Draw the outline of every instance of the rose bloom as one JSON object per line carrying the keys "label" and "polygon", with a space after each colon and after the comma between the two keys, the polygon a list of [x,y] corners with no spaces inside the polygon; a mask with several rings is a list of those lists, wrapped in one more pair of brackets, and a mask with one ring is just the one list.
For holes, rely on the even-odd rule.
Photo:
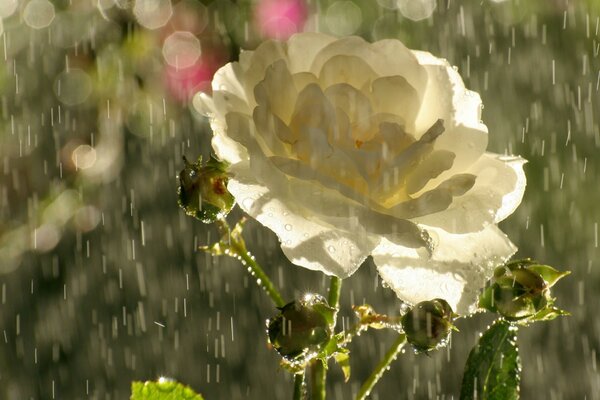
{"label": "rose bloom", "polygon": [[488,129],[480,120],[481,102],[479,95],[466,89],[457,71],[445,61],[425,52],[409,50],[399,40],[384,40],[371,44],[358,37],[336,38],[314,32],[294,35],[287,42],[267,41],[254,50],[241,52],[239,62],[229,63],[217,72],[212,83],[212,98],[200,92],[194,99],[196,109],[209,116],[214,133],[212,145],[218,157],[232,164],[228,188],[244,211],[277,234],[283,251],[293,264],[344,278],[353,274],[370,254],[383,280],[402,300],[411,303],[443,297],[460,314],[475,312],[478,293],[494,268],[512,255],[517,249],[495,224],[509,216],[521,201],[525,187],[524,159],[487,153]]}

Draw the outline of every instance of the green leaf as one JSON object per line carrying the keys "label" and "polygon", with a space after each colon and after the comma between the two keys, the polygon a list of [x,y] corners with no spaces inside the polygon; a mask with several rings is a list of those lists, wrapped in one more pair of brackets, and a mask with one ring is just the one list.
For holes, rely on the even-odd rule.
{"label": "green leaf", "polygon": [[335,317],[337,312],[337,310],[323,303],[314,303],[316,304],[312,305],[313,309],[314,310],[323,316],[329,325],[333,325],[335,321]]}
{"label": "green leaf", "polygon": [[337,363],[340,367],[341,368],[344,375],[344,381],[347,383],[350,377],[350,359],[349,352],[339,352],[334,355],[334,358]]}
{"label": "green leaf", "polygon": [[132,394],[130,400],[203,400],[202,396],[194,392],[191,388],[171,380],[162,378],[155,382],[154,381],[140,382],[136,381],[131,384]]}
{"label": "green leaf", "polygon": [[460,400],[515,400],[519,398],[520,362],[516,340],[516,328],[505,321],[499,320],[481,337],[478,343],[470,352],[465,368],[462,384]]}
{"label": "green leaf", "polygon": [[550,266],[546,265],[532,265],[527,267],[528,269],[537,273],[542,277],[549,287],[552,287],[557,281],[571,273],[570,271],[559,271]]}
{"label": "green leaf", "polygon": [[569,312],[559,309],[555,307],[551,306],[552,307],[546,307],[531,317],[531,321],[547,321],[552,320],[560,316],[569,316],[570,314]]}
{"label": "green leaf", "polygon": [[495,286],[491,285],[485,288],[481,294],[479,298],[479,307],[487,310],[493,312],[497,312],[497,311],[494,304],[494,287]]}

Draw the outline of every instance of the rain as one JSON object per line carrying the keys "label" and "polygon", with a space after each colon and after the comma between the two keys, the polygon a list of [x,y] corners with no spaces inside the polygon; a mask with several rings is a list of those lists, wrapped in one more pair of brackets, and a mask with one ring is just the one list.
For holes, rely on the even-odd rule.
{"label": "rain", "polygon": [[[187,216],[177,203],[178,174],[184,166],[183,155],[192,160],[211,156],[211,129],[208,120],[192,106],[192,95],[208,91],[216,69],[238,58],[240,49],[253,49],[268,38],[284,39],[296,31],[317,31],[339,36],[358,35],[370,41],[398,38],[410,48],[428,51],[455,66],[468,88],[479,93],[483,101],[482,119],[490,131],[488,151],[526,158],[527,191],[520,207],[499,226],[520,249],[515,257],[531,257],[572,274],[552,288],[557,305],[572,315],[518,329],[522,369],[521,396],[525,399],[600,399],[600,375],[597,370],[600,335],[598,257],[600,135],[600,3],[596,0],[278,0],[51,0],[0,0],[0,399],[129,399],[131,381],[168,377],[187,384],[208,399],[291,399],[293,377],[279,366],[280,356],[269,347],[265,322],[278,312],[245,266],[233,257],[211,255],[198,249],[219,241],[219,230]],[[448,345],[425,356],[405,348],[371,393],[371,399],[458,399],[463,370],[470,350],[495,317],[486,312],[458,320]],[[244,228],[245,243],[287,301],[311,293],[327,294],[328,277],[292,264],[282,252],[277,235],[250,218]],[[352,399],[397,336],[391,330],[368,330],[349,345],[352,373],[346,384],[341,369],[330,363],[326,392],[330,399]],[[343,330],[354,324],[353,305],[369,304],[381,314],[398,315],[402,302],[382,282],[370,257],[354,275],[344,281],[337,324]],[[244,215],[238,207],[228,217],[232,225]]]}

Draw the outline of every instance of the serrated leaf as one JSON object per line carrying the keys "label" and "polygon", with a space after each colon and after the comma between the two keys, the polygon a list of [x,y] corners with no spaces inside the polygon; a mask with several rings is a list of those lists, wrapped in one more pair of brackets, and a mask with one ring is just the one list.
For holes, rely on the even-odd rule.
{"label": "serrated leaf", "polygon": [[184,385],[171,380],[161,379],[158,381],[152,381],[142,382],[134,381],[131,386],[132,394],[129,400],[203,400],[202,396],[196,393],[190,388]]}
{"label": "serrated leaf", "polygon": [[460,396],[460,400],[515,400],[519,398],[520,369],[521,369],[516,340],[516,329],[505,321],[497,321],[480,339],[476,346],[470,352],[465,368]]}
{"label": "serrated leaf", "polygon": [[339,352],[334,355],[334,358],[337,363],[340,367],[341,368],[344,375],[344,381],[347,382],[349,381],[351,369],[350,371],[350,356],[348,352]]}
{"label": "serrated leaf", "polygon": [[532,265],[527,267],[528,269],[537,273],[542,277],[549,287],[552,287],[557,281],[571,273],[570,271],[559,271],[550,266],[546,265]]}

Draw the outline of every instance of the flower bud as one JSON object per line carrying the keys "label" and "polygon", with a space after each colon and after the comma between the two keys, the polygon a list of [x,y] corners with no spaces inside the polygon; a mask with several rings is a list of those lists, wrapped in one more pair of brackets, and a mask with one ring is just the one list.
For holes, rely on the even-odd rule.
{"label": "flower bud", "polygon": [[412,309],[402,316],[401,321],[408,342],[411,343],[418,352],[427,352],[445,344],[450,331],[454,328],[452,321],[455,316],[451,307],[444,299],[434,299],[433,300],[421,302],[415,305]]}
{"label": "flower bud", "polygon": [[550,295],[550,287],[569,272],[562,273],[546,265],[540,265],[529,259],[514,261],[496,268],[493,276],[486,286],[480,298],[479,305],[487,310],[498,313],[508,320],[513,321],[528,319],[550,319],[565,312],[552,307],[554,299]]}
{"label": "flower bud", "polygon": [[194,217],[205,223],[213,223],[218,219],[223,218],[227,215],[234,205],[234,197],[228,192],[227,188],[228,178],[226,170],[226,165],[212,157],[202,166],[201,158],[195,163],[190,163],[184,156],[185,168],[179,173],[180,185],[178,190],[179,202],[180,207],[183,208],[187,215]]}
{"label": "flower bud", "polygon": [[300,301],[294,301],[282,307],[279,314],[268,321],[268,336],[270,342],[278,353],[288,361],[301,361],[303,357],[318,353],[325,344],[330,340],[332,333],[332,326],[335,310],[329,307],[326,301],[322,296],[311,294],[306,296]]}

